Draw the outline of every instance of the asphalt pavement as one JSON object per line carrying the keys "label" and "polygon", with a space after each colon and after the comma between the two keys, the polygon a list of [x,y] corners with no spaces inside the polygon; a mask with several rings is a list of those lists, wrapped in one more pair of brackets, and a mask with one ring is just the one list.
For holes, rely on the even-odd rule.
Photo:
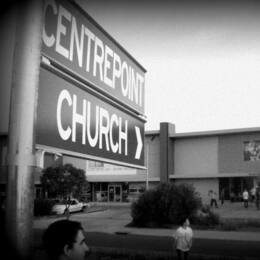
{"label": "asphalt pavement", "polygon": [[[142,254],[155,253],[164,255],[164,259],[175,258],[175,253],[172,247],[174,231],[176,230],[156,228],[139,228],[126,226],[131,222],[130,208],[129,205],[109,205],[96,205],[92,207],[92,211],[75,214],[71,214],[70,218],[81,222],[86,232],[87,243],[94,251],[107,252],[108,255],[113,249],[113,252],[144,252]],[[192,259],[244,259],[253,260],[260,259],[260,234],[257,230],[235,231],[203,230],[194,229],[194,243],[191,254]],[[219,209],[214,209],[225,218],[229,217],[227,213],[230,211],[230,218],[233,219],[235,215],[238,219],[245,221],[259,220],[258,216],[259,212],[256,211],[252,205],[246,212],[240,204],[229,205],[229,204]],[[64,216],[58,217],[48,217],[35,219],[34,223],[35,243],[36,247],[40,247],[42,231],[52,222]],[[241,217],[237,217],[240,213]]]}

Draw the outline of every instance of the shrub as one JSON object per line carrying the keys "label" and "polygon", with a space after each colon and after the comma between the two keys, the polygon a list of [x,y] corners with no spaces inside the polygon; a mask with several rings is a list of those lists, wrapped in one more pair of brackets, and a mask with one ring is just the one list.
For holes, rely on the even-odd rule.
{"label": "shrub", "polygon": [[220,218],[218,214],[214,213],[208,205],[204,205],[200,210],[198,210],[197,214],[192,217],[192,223],[195,225],[203,226],[206,227],[210,227],[214,226],[219,225],[220,221]]}
{"label": "shrub", "polygon": [[133,224],[139,226],[151,226],[151,223],[159,226],[163,225],[172,224],[177,224],[181,218],[186,217],[190,217],[196,214],[197,210],[201,207],[201,199],[197,193],[192,185],[185,184],[177,185],[168,183],[159,185],[155,190],[151,190],[147,191],[141,195],[137,201],[132,204],[131,213],[133,220]]}
{"label": "shrub", "polygon": [[36,199],[34,202],[34,216],[41,216],[50,215],[51,213],[52,208],[55,203],[55,200],[47,199]]}

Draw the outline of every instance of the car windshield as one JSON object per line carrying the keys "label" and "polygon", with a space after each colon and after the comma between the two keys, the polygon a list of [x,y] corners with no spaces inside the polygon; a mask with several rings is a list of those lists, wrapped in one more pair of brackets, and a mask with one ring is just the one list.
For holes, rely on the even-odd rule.
{"label": "car windshield", "polygon": [[57,203],[58,204],[77,204],[75,200],[62,200]]}
{"label": "car windshield", "polygon": [[67,204],[67,200],[57,200],[56,204],[63,205],[63,204]]}

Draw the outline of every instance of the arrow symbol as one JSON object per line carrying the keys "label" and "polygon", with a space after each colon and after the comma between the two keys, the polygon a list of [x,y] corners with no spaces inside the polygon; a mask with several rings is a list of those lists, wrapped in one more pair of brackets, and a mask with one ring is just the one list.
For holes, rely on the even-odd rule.
{"label": "arrow symbol", "polygon": [[143,145],[142,139],[141,136],[140,128],[136,126],[135,127],[136,134],[137,140],[137,146],[136,150],[135,159],[140,159],[142,149]]}

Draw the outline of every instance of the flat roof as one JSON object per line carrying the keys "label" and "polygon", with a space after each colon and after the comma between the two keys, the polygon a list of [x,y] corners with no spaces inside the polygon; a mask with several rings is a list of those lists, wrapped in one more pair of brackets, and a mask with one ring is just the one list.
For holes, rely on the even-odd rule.
{"label": "flat roof", "polygon": [[260,127],[255,127],[253,128],[244,128],[232,129],[218,130],[204,131],[192,132],[176,133],[170,137],[178,138],[187,137],[205,136],[222,135],[234,134],[245,133],[260,132]]}
{"label": "flat roof", "polygon": [[148,130],[150,131],[145,131],[145,135],[149,136],[150,135],[159,135],[160,133],[160,131],[158,130],[153,130],[155,131]]}
{"label": "flat roof", "polygon": [[[245,128],[229,129],[219,130],[201,131],[188,132],[176,133],[173,134],[169,137],[176,138],[195,137],[208,136],[225,135],[232,134],[247,133],[260,132],[260,127],[252,127],[250,128]],[[155,135],[159,135],[160,133],[159,129],[154,131],[145,131],[145,136]]]}

